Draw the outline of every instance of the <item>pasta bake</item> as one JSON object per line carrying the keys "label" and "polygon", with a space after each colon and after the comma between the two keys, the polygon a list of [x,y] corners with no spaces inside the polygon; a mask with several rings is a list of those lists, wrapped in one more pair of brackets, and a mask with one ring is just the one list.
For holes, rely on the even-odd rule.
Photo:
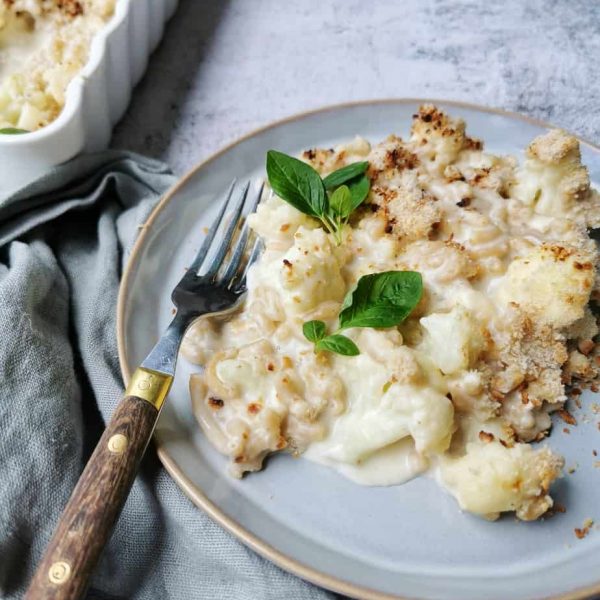
{"label": "pasta bake", "polygon": [[[575,137],[556,129],[531,141],[521,165],[515,158],[485,152],[483,142],[467,135],[463,121],[425,104],[415,113],[408,140],[392,135],[376,145],[359,137],[338,147],[309,149],[301,155],[302,167],[278,153],[270,153],[269,179],[274,189],[266,193],[248,223],[264,243],[264,253],[248,273],[248,293],[243,305],[233,316],[198,319],[186,336],[182,353],[201,368],[191,376],[190,389],[195,414],[210,443],[229,458],[233,476],[260,469],[268,454],[284,450],[327,465],[360,484],[396,485],[423,474],[432,474],[464,510],[492,519],[511,511],[521,520],[536,520],[553,505],[549,489],[561,473],[564,460],[546,444],[553,411],[563,410],[569,387],[593,381],[597,377],[596,320],[589,305],[597,296],[598,248],[588,232],[600,225],[600,196],[591,186]],[[374,320],[346,316],[362,295],[373,303],[374,286],[391,276],[396,294],[404,295],[410,273],[414,302],[389,326],[396,299]],[[316,185],[289,190],[308,164],[322,179],[324,192]],[[275,186],[276,175],[289,178]],[[299,211],[304,196],[310,207]]]}
{"label": "pasta bake", "polygon": [[58,116],[64,105],[67,86],[87,62],[92,38],[106,23],[113,14],[116,0],[0,0],[0,129],[31,131],[44,127]]}

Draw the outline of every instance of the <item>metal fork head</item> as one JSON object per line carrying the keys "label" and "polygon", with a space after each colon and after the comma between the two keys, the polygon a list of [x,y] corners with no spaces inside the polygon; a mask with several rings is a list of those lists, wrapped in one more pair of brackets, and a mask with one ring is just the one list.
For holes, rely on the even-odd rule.
{"label": "metal fork head", "polygon": [[254,212],[262,196],[264,184],[255,192],[250,193],[250,181],[242,186],[233,181],[219,212],[194,260],[172,293],[172,300],[179,312],[195,316],[224,311],[234,307],[246,289],[246,275],[251,264],[259,257],[262,242],[251,232],[244,217]]}

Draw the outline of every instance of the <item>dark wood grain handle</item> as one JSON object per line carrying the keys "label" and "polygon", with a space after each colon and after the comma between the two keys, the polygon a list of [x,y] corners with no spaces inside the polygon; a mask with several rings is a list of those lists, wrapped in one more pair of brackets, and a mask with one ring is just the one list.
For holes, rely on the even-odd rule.
{"label": "dark wood grain handle", "polygon": [[110,535],[134,480],[141,460],[153,432],[159,411],[152,402],[136,395],[126,395],[121,401],[86,466],[70,498],[57,527],[31,582],[25,598],[29,600],[73,600],[83,597],[89,578]]}

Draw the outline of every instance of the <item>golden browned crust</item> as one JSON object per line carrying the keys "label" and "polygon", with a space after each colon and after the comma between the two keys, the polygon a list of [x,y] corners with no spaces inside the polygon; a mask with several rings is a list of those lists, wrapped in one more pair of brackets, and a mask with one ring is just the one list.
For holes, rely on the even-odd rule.
{"label": "golden browned crust", "polygon": [[580,153],[579,142],[575,137],[560,129],[554,129],[545,134],[534,139],[528,147],[526,151],[526,155],[531,158],[535,158],[545,163],[552,164],[560,164],[567,156],[571,159],[579,161],[580,157]]}
{"label": "golden browned crust", "polygon": [[[443,137],[450,137],[459,134],[463,137],[465,128],[464,121],[460,120],[453,120],[445,113],[432,104],[424,104],[419,107],[418,113],[413,115],[413,121],[411,129],[411,135],[416,136],[423,134],[426,136],[433,132],[437,133]],[[475,144],[475,140],[470,140],[469,145]]]}

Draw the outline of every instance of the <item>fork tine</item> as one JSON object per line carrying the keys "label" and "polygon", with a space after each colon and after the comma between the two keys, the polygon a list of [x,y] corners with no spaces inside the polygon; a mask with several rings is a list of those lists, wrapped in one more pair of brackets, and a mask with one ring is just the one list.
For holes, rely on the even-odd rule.
{"label": "fork tine", "polygon": [[245,287],[247,274],[250,267],[258,258],[262,250],[262,243],[261,239],[257,237],[255,240],[253,247],[247,262],[244,267],[243,271],[238,276],[234,277],[229,286],[229,289],[235,292],[241,292]]}
{"label": "fork tine", "polygon": [[223,219],[223,217],[227,208],[230,203],[236,184],[235,178],[231,183],[225,200],[217,216],[212,223],[208,232],[207,233],[202,245],[198,251],[194,260],[188,267],[188,273],[195,275],[201,266],[208,253],[216,234]]}
{"label": "fork tine", "polygon": [[215,255],[207,272],[202,275],[208,278],[212,278],[217,273],[221,266],[226,255],[239,223],[241,214],[243,209],[250,185],[249,180],[245,185],[240,196],[234,205],[233,213],[219,244]]}
{"label": "fork tine", "polygon": [[[243,256],[246,250],[250,232],[250,229],[247,220],[246,220],[227,267],[221,278],[221,282],[227,285],[229,284],[238,270]],[[251,203],[248,210],[247,215],[254,213],[258,204],[261,200],[264,188],[264,182],[263,182]]]}

